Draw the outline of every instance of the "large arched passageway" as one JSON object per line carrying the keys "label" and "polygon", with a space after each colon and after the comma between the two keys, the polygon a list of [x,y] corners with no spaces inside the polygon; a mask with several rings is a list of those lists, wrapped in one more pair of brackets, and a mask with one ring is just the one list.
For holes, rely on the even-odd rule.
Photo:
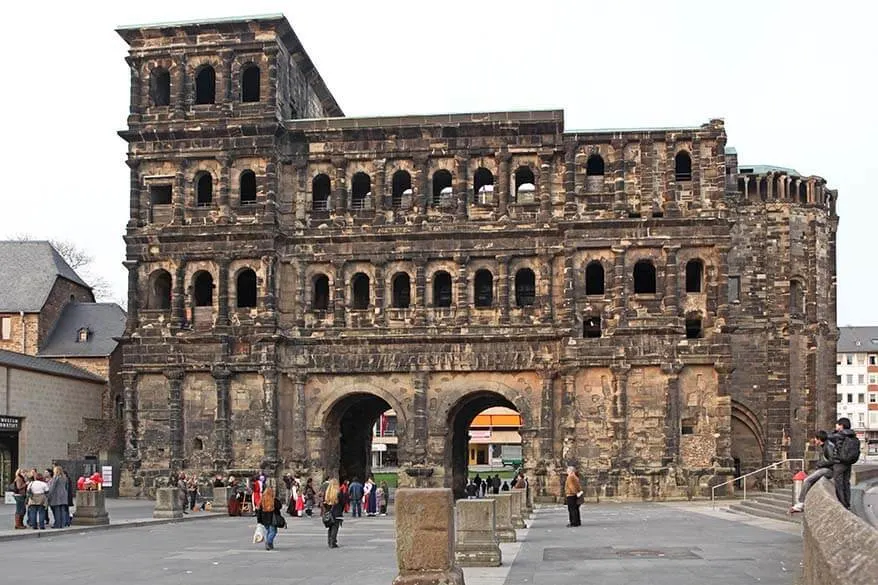
{"label": "large arched passageway", "polygon": [[392,407],[387,401],[376,395],[365,392],[356,392],[345,396],[337,401],[330,409],[325,420],[325,455],[324,468],[330,477],[337,477],[341,480],[358,478],[362,481],[371,471],[373,428],[383,413]]}

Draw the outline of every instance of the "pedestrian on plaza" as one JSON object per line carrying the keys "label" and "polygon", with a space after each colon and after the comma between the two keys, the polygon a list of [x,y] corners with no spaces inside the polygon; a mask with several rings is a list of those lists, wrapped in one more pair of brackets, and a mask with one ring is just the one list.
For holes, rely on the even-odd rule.
{"label": "pedestrian on plaza", "polygon": [[521,471],[515,481],[514,487],[517,489],[526,489],[527,485],[525,476],[523,471]]}
{"label": "pedestrian on plaza", "polygon": [[219,488],[226,487],[223,478],[222,474],[217,474],[212,484],[214,488]]}
{"label": "pedestrian on plaza", "polygon": [[26,506],[28,482],[25,477],[25,469],[17,469],[15,477],[12,483],[14,500],[15,500],[15,506],[14,529],[25,529],[24,519],[27,514],[27,504]]}
{"label": "pedestrian on plaza", "polygon": [[386,481],[382,481],[379,488],[378,495],[379,508],[381,516],[386,516],[389,505],[389,490],[388,485]]}
{"label": "pedestrian on plaza", "polygon": [[473,480],[474,483],[476,487],[476,493],[477,497],[481,496],[482,490],[482,485],[483,481],[478,473],[477,473]]}
{"label": "pedestrian on plaza", "polygon": [[177,481],[176,485],[178,493],[177,494],[183,513],[188,515],[188,487],[185,473],[180,472]]}
{"label": "pedestrian on plaza", "polygon": [[819,430],[812,435],[811,443],[817,451],[818,457],[815,470],[806,477],[803,483],[802,488],[797,501],[790,509],[790,514],[795,513],[802,512],[804,508],[806,495],[811,487],[822,477],[831,478],[832,476],[833,461],[835,457],[835,444],[828,439],[827,431]]}
{"label": "pedestrian on plaza", "polygon": [[56,466],[53,470],[53,475],[48,484],[48,504],[52,511],[53,520],[51,528],[56,529],[60,529],[67,526],[64,510],[68,502],[68,479],[63,473],[60,467]]}
{"label": "pedestrian on plaza", "polygon": [[269,486],[265,490],[260,499],[260,505],[256,510],[256,514],[257,522],[263,526],[266,530],[265,543],[265,549],[269,551],[274,549],[274,542],[278,528],[286,527],[286,522],[281,513],[281,503],[275,494],[274,488]]}
{"label": "pedestrian on plaza", "polygon": [[241,509],[245,495],[244,490],[239,481],[231,474],[228,479],[228,486],[229,488],[227,504],[229,516],[241,516]]}
{"label": "pedestrian on plaza", "polygon": [[47,521],[48,485],[41,474],[34,473],[34,479],[27,486],[28,523],[35,531],[38,527],[41,530],[45,529]]}
{"label": "pedestrian on plaza", "polygon": [[65,471],[67,470],[62,467],[63,474],[67,477],[68,487],[68,500],[64,512],[66,520],[66,527],[70,527],[72,524],[72,517],[71,510],[75,504],[76,484],[72,476]]}
{"label": "pedestrian on plaza", "polygon": [[350,481],[346,480],[340,484],[339,489],[341,493],[344,497],[346,503],[343,510],[344,513],[350,512],[350,499],[347,497],[349,492],[349,487]]}
{"label": "pedestrian on plaza", "polygon": [[476,499],[477,497],[478,489],[473,479],[469,478],[466,486],[465,491],[467,495],[467,499]]}
{"label": "pedestrian on plaza", "polygon": [[332,478],[327,484],[322,498],[323,522],[328,530],[328,544],[329,548],[339,548],[337,539],[339,530],[343,521],[343,512],[345,504],[344,495],[340,492],[338,480]]}
{"label": "pedestrian on plaza", "polygon": [[364,486],[355,476],[349,487],[348,492],[351,508],[351,517],[362,517],[363,507]]}
{"label": "pedestrian on plaza", "polygon": [[501,480],[499,474],[495,474],[491,481],[493,494],[498,495],[501,487]]}
{"label": "pedestrian on plaza", "polygon": [[264,476],[257,474],[251,478],[251,486],[252,494],[251,499],[253,514],[258,509],[261,502],[261,498]]}
{"label": "pedestrian on plaza", "polygon": [[287,486],[287,492],[289,495],[287,507],[287,513],[292,517],[298,517],[298,512],[297,508],[299,496],[298,482],[295,479],[288,475],[289,479],[288,485],[285,477],[284,481]]}
{"label": "pedestrian on plaza", "polygon": [[306,482],[303,495],[304,497],[304,509],[305,513],[308,517],[312,516],[316,493],[313,484],[313,479],[309,477]]}
{"label": "pedestrian on plaza", "polygon": [[198,485],[197,480],[194,474],[189,474],[191,475],[187,478],[186,487],[188,495],[189,510],[194,511],[196,506],[198,495]]}
{"label": "pedestrian on plaza", "polygon": [[568,466],[567,471],[567,477],[565,483],[565,493],[568,510],[569,521],[567,527],[576,527],[581,526],[580,507],[580,499],[583,495],[580,481],[573,466]]}
{"label": "pedestrian on plaza", "polygon": [[373,476],[374,475],[370,474],[364,486],[364,493],[366,500],[366,508],[367,516],[373,517],[377,515],[377,497],[376,499],[377,492]]}
{"label": "pedestrian on plaza", "polygon": [[845,508],[850,509],[851,501],[851,491],[850,486],[851,468],[860,458],[860,442],[856,434],[851,428],[851,422],[847,417],[837,419],[836,432],[829,436],[829,440],[835,444],[835,451],[833,461],[832,477],[835,485],[836,495],[839,501]]}
{"label": "pedestrian on plaza", "polygon": [[510,491],[510,487],[507,481],[505,479],[502,484],[501,491],[506,492],[506,491]]}

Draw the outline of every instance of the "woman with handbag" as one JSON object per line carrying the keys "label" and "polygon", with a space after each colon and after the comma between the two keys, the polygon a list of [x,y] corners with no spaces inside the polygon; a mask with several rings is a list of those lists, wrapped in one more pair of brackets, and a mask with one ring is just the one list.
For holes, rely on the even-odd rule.
{"label": "woman with handbag", "polygon": [[286,523],[281,513],[281,502],[276,496],[273,487],[267,487],[261,495],[260,503],[256,510],[257,523],[261,525],[265,531],[265,549],[269,551],[274,549],[274,542],[278,528],[286,527]]}
{"label": "woman with handbag", "polygon": [[28,523],[35,531],[38,527],[41,530],[45,529],[47,521],[47,500],[48,484],[43,480],[43,476],[39,474],[35,474],[33,479],[27,487]]}
{"label": "woman with handbag", "polygon": [[335,479],[331,479],[327,484],[323,497],[323,515],[322,519],[324,524],[328,529],[328,544],[329,548],[338,548],[337,538],[339,529],[343,521],[342,519],[345,505],[345,495],[339,490],[339,482]]}
{"label": "woman with handbag", "polygon": [[567,477],[565,483],[565,493],[568,510],[569,521],[567,527],[576,527],[581,526],[580,507],[580,499],[583,494],[580,482],[574,467],[570,466],[567,469]]}
{"label": "woman with handbag", "polygon": [[27,496],[27,481],[24,476],[25,472],[23,469],[17,469],[13,484],[13,491],[15,503],[15,510],[14,529],[25,529],[24,520],[27,513],[27,508],[26,504]]}

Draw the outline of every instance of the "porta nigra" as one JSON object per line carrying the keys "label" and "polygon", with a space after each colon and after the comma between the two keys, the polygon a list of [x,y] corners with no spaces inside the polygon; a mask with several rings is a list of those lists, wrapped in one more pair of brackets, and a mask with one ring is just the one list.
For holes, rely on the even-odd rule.
{"label": "porta nigra", "polygon": [[501,405],[520,412],[524,468],[538,497],[557,497],[564,466],[575,464],[590,495],[655,499],[701,495],[708,485],[783,458],[803,456],[808,430],[829,425],[835,413],[836,279],[836,193],[818,176],[775,166],[741,166],[718,118],[693,127],[575,131],[565,129],[563,111],[527,111],[368,118],[346,118],[284,16],[125,27],[118,31],[130,47],[130,114],[121,135],[128,145],[130,216],[126,231],[129,317],[123,343],[125,463],[122,494],[145,494],[175,470],[199,473],[295,472],[301,476],[360,475],[369,471],[372,425],[390,407],[398,416],[400,485],[464,487],[469,423],[484,408]]}

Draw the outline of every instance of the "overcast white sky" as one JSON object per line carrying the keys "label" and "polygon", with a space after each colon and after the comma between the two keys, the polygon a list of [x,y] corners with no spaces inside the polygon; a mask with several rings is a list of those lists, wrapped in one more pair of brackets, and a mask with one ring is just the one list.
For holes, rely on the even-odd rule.
{"label": "overcast white sky", "polygon": [[0,193],[0,238],[20,234],[73,241],[96,257],[95,271],[109,279],[119,300],[127,294],[122,235],[128,216],[128,168],[124,165],[126,145],[115,133],[125,125],[130,93],[125,43],[113,30],[118,25],[282,12],[287,16],[336,99],[348,116],[564,108],[567,129],[700,124],[713,117],[724,117],[730,145],[737,149],[741,164],[775,164],[822,176],[839,192],[839,325],[878,324],[878,272],[871,233],[878,210],[878,165],[875,151],[878,38],[874,27],[878,13],[870,2],[692,1],[534,1],[352,2],[174,1],[110,2],[96,10],[85,2],[13,3],[3,8],[4,32],[0,37],[3,71],[0,111],[2,186]]}

